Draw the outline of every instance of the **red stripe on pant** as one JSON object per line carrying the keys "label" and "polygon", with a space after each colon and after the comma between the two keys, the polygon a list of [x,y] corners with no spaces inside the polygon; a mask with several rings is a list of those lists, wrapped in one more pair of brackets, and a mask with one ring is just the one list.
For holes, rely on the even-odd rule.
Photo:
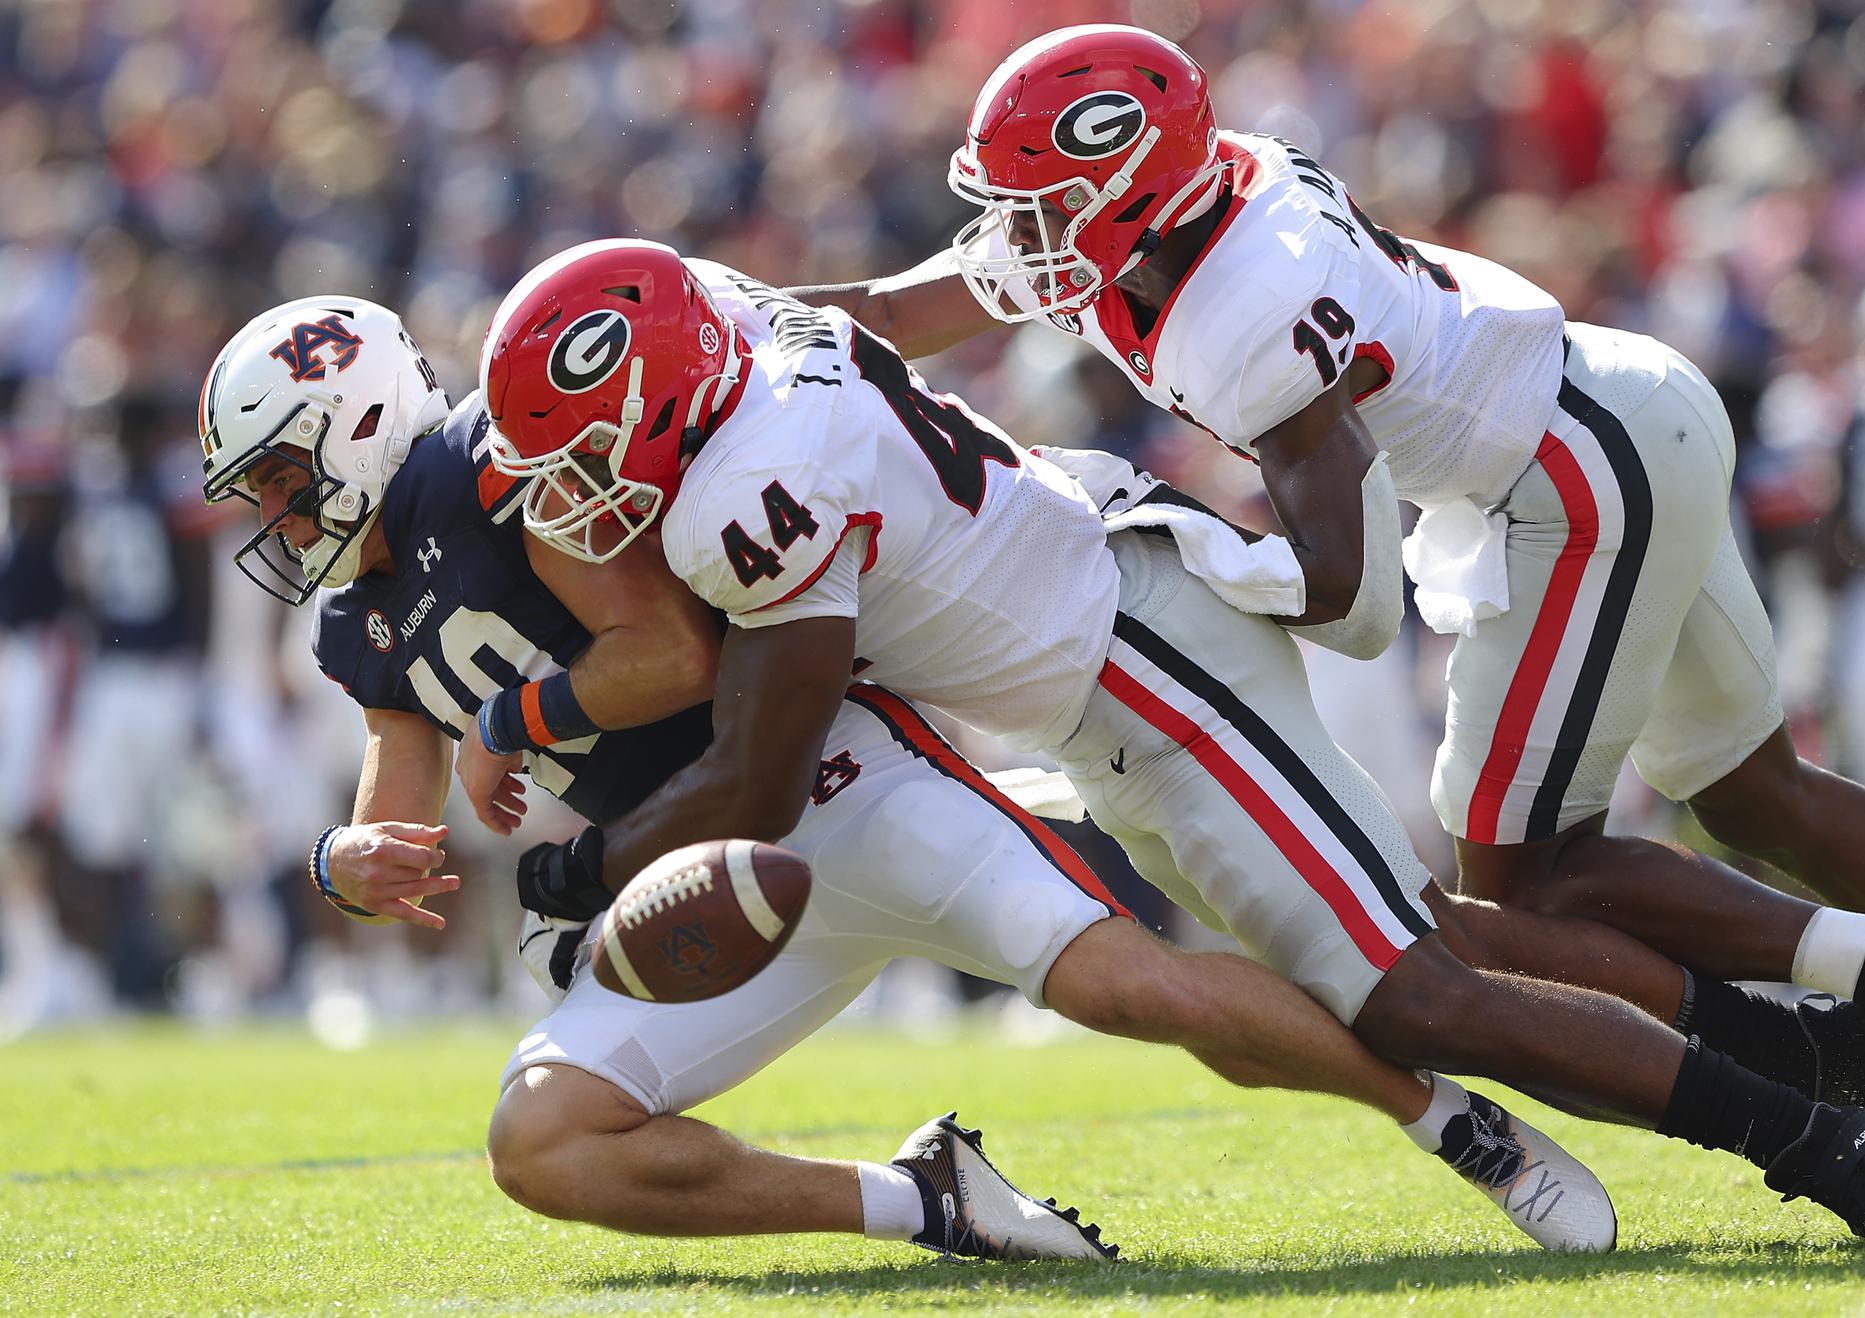
{"label": "red stripe on pant", "polygon": [[1117,700],[1190,753],[1206,772],[1234,799],[1314,892],[1326,902],[1347,934],[1368,962],[1381,971],[1389,969],[1402,953],[1376,925],[1346,881],[1257,782],[1197,723],[1109,659],[1103,669],[1099,683]]}
{"label": "red stripe on pant", "polygon": [[954,749],[908,702],[882,689],[862,687],[857,698],[878,708],[897,726],[915,750],[955,780],[980,795],[1019,825],[1052,864],[1086,893],[1107,906],[1116,915],[1132,918],[1131,913],[1113,897],[1089,865],[1043,822],[1020,807]]}
{"label": "red stripe on pant", "polygon": [[1569,624],[1586,568],[1599,540],[1599,515],[1588,480],[1567,446],[1548,433],[1535,455],[1554,486],[1567,515],[1569,534],[1556,560],[1543,601],[1501,707],[1489,751],[1474,788],[1466,820],[1465,838],[1476,843],[1495,844],[1501,809],[1519,768],[1531,728]]}

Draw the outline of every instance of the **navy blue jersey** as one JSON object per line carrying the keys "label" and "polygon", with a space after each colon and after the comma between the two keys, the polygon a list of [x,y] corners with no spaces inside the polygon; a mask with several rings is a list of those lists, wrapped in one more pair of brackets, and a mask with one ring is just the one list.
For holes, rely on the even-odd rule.
{"label": "navy blue jersey", "polygon": [[0,533],[0,632],[29,629],[54,623],[66,609],[67,593],[59,551],[59,526],[56,513],[30,519],[16,518],[14,527]]}
{"label": "navy blue jersey", "polygon": [[[417,441],[388,486],[380,515],[395,573],[370,573],[347,588],[319,594],[313,644],[319,666],[364,707],[417,712],[444,728],[455,739],[476,734],[476,713],[487,695],[563,670],[587,645],[591,637],[533,573],[527,561],[517,485],[490,466],[485,438],[489,423],[476,391],[455,408],[442,428]],[[592,822],[606,823],[631,809],[705,748],[711,737],[710,706],[702,706],[649,726],[567,741],[525,759],[532,779]]]}
{"label": "navy blue jersey", "polygon": [[108,655],[168,655],[185,648],[191,639],[176,525],[174,492],[149,475],[127,475],[97,486],[80,484],[66,536],[66,568],[92,632],[97,653]]}

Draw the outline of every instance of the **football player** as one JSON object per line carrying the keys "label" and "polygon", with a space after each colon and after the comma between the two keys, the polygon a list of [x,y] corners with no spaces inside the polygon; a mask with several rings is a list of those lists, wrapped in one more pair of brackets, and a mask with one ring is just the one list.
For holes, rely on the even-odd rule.
{"label": "football player", "polygon": [[[1608,995],[1469,968],[1445,944],[1421,895],[1429,879],[1376,787],[1321,729],[1296,645],[1280,625],[1228,603],[1172,536],[1105,529],[1100,502],[1052,461],[1022,449],[956,398],[931,393],[889,345],[836,309],[812,309],[732,270],[648,242],[587,243],[543,262],[506,295],[487,337],[481,372],[494,466],[526,479],[526,525],[569,555],[603,562],[655,526],[669,567],[730,621],[721,649],[714,744],[605,833],[601,859],[612,887],[660,853],[720,833],[779,836],[806,804],[808,774],[851,671],[939,708],[1014,747],[1055,756],[1101,827],[1122,842],[1144,877],[1303,988],[1390,1060],[1498,1077],[1597,1113],[1749,1157],[1778,1189],[1810,1196],[1865,1231],[1865,1109],[1818,1104]],[[1149,995],[1118,958],[1083,985],[1057,964],[1045,989],[1051,1006],[1101,1027],[1131,1031]],[[1135,961],[1158,954],[1111,920],[1080,938],[1129,942]],[[725,376],[710,393],[669,384]]]}
{"label": "football player", "polygon": [[[1019,988],[1029,999],[1111,1032],[1183,1044],[1232,1080],[1338,1092],[1380,1108],[1469,1179],[1537,1241],[1563,1248],[1611,1248],[1616,1223],[1602,1187],[1556,1145],[1481,1097],[1381,1062],[1294,986],[1238,956],[1183,954],[1141,932],[1072,851],[949,748],[910,704],[878,686],[849,684],[845,662],[834,679],[837,714],[815,723],[820,672],[794,692],[808,728],[761,700],[757,736],[792,750],[785,817],[721,808],[719,826],[753,827],[809,860],[815,884],[801,927],[752,985],[699,1004],[645,1004],[607,992],[577,955],[581,927],[613,899],[599,879],[601,832],[530,854],[520,876],[532,946],[559,1004],[513,1051],[488,1137],[493,1173],[506,1193],[535,1211],[634,1231],[676,1235],[841,1230],[982,1256],[1102,1259],[1113,1253],[1074,1215],[1015,1191],[951,1117],[926,1123],[889,1163],[800,1160],[749,1147],[681,1112],[747,1078],[837,1013],[894,957],[919,953]],[[524,485],[488,466],[488,416],[476,393],[450,411],[427,363],[391,312],[355,298],[321,297],[274,308],[234,336],[208,374],[199,411],[210,499],[241,495],[259,505],[260,529],[238,555],[251,576],[291,601],[317,596],[318,662],[363,708],[369,736],[352,823],[328,828],[311,850],[311,881],[348,914],[444,927],[419,899],[459,886],[445,865],[439,819],[455,740],[465,739],[459,774],[503,830],[524,810],[517,768],[593,821],[618,819],[699,760],[712,739],[733,747],[750,732],[735,716],[741,673],[721,658],[715,617],[668,570],[652,546],[593,565],[544,547],[517,516]],[[681,443],[723,421],[751,383],[740,338],[718,319],[693,322],[691,371],[656,385],[643,427]],[[580,322],[556,370],[561,387],[593,383],[630,343],[628,321],[603,314]],[[727,697],[708,712],[715,676]]]}
{"label": "football player", "polygon": [[[1718,1037],[1816,1094],[1837,1070],[1816,1052],[1858,1032],[1855,1006],[1783,1008],[1723,980],[1789,980],[1824,995],[1857,996],[1865,952],[1865,791],[1798,758],[1781,713],[1769,624],[1728,529],[1731,425],[1715,392],[1687,359],[1649,338],[1567,321],[1555,299],[1509,270],[1471,254],[1411,241],[1382,228],[1319,162],[1283,139],[1217,128],[1203,70],[1170,41],[1111,24],[1056,30],[1013,53],[982,88],[950,170],[951,187],[984,209],[947,252],[902,276],[798,295],[843,306],[918,357],[1003,321],[1037,321],[1092,344],[1144,395],[1259,464],[1298,588],[1284,620],[1339,628],[1377,649],[1400,582],[1397,524],[1366,515],[1374,494],[1395,493],[1424,510],[1403,555],[1432,625],[1460,633],[1449,667],[1450,702],[1431,798],[1456,843],[1464,890],[1523,908],[1610,923],[1684,964],[1646,1005],[1686,1032]],[[1687,805],[1714,838],[1789,871],[1847,911],[1794,900],[1686,848],[1603,833],[1610,788],[1626,755],[1649,784]],[[1526,939],[1500,965],[1549,974],[1546,944]],[[1846,1084],[1861,1081],[1855,1047]]]}

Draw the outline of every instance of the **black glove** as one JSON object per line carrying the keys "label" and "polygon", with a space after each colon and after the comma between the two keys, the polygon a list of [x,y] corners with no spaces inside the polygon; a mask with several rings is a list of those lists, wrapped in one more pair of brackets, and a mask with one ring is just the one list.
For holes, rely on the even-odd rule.
{"label": "black glove", "polygon": [[543,916],[586,922],[601,916],[615,898],[602,881],[604,838],[601,828],[591,826],[567,843],[543,844],[525,851],[518,863],[516,878],[519,899],[524,908]]}

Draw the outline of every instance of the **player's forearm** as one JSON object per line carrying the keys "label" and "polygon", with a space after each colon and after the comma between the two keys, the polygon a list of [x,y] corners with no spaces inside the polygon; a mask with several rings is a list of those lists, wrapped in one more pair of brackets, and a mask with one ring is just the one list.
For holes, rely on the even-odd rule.
{"label": "player's forearm", "polygon": [[1359,578],[1356,571],[1352,576],[1328,549],[1318,550],[1303,546],[1292,546],[1297,562],[1302,569],[1306,593],[1307,606],[1303,613],[1293,618],[1279,619],[1286,626],[1299,627],[1324,624],[1344,618],[1351,609]]}
{"label": "player's forearm", "polygon": [[657,531],[606,564],[589,564],[545,546],[534,536],[525,537],[527,558],[539,578],[594,639],[569,669],[578,712],[600,729],[614,730],[652,723],[711,698],[720,642],[714,614],[664,565]]}
{"label": "player's forearm", "polygon": [[722,647],[712,746],[617,825],[605,831],[605,880],[617,889],[648,862],[671,849],[707,839],[739,837],[772,843],[794,830],[813,790],[824,744],[841,706],[854,656],[854,618],[823,615],[751,629],[731,627]]}
{"label": "player's forearm", "polygon": [[1257,446],[1261,459],[1265,491],[1304,576],[1307,609],[1288,625],[1313,625],[1337,621],[1351,611],[1365,573],[1365,529],[1362,488],[1375,459],[1375,447],[1341,385],[1260,437]]}
{"label": "player's forearm", "polygon": [[808,304],[841,308],[873,332],[889,340],[904,358],[912,359],[936,354],[999,323],[977,301],[964,282],[950,253],[943,251],[907,271],[858,283],[792,288],[783,291]]}
{"label": "player's forearm", "polygon": [[634,875],[654,859],[678,847],[718,838],[742,838],[773,843],[794,830],[807,800],[808,784],[792,781],[792,774],[772,774],[766,767],[741,765],[719,751],[715,748],[669,780],[663,787],[623,820],[604,829],[604,883],[618,893]]}
{"label": "player's forearm", "polygon": [[433,824],[440,820],[448,788],[451,748],[445,734],[413,715],[386,716],[373,713],[353,810],[352,824],[392,821]]}
{"label": "player's forearm", "polygon": [[711,699],[717,672],[716,641],[664,636],[647,641],[634,631],[612,630],[597,636],[570,668],[572,689],[581,708],[596,725],[605,730],[624,729],[654,722]]}

